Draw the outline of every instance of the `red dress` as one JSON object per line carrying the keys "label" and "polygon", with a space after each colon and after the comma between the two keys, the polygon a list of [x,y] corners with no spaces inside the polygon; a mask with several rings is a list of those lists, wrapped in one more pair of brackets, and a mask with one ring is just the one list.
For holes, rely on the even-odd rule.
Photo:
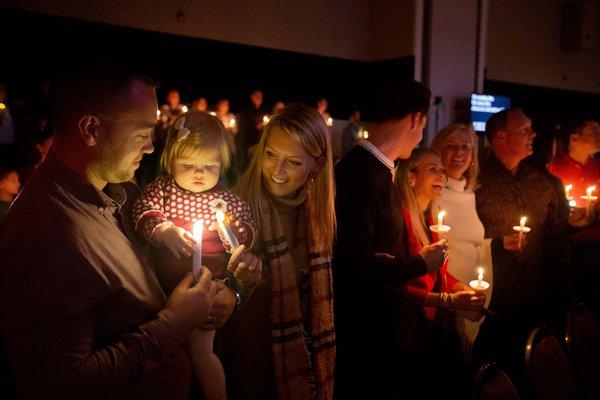
{"label": "red dress", "polygon": [[[425,316],[429,320],[434,320],[437,313],[437,307],[428,307],[424,306],[425,300],[428,294],[434,291],[438,293],[441,292],[450,292],[453,286],[460,281],[448,272],[447,258],[443,265],[438,271],[426,274],[418,278],[413,279],[405,283],[405,290],[407,301],[415,305],[423,306]],[[413,230],[411,218],[407,209],[403,207],[403,213],[407,234],[410,255],[418,254],[421,250],[422,246]],[[432,232],[432,242],[438,241],[440,237],[434,232]],[[427,222],[431,225],[435,224],[430,214]]]}

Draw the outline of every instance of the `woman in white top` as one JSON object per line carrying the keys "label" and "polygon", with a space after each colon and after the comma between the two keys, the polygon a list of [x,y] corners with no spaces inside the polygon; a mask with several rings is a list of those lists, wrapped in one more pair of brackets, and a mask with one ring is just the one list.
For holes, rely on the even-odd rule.
{"label": "woman in white top", "polygon": [[[448,272],[464,283],[477,279],[477,267],[483,267],[485,273],[484,278],[490,285],[486,292],[486,308],[489,304],[493,289],[493,268],[491,256],[491,239],[485,239],[484,228],[477,214],[474,191],[477,185],[478,168],[477,151],[477,138],[470,125],[455,123],[446,126],[438,132],[430,146],[440,152],[447,177],[447,182],[441,196],[437,201],[439,206],[447,212],[446,223],[452,228],[447,235],[449,249],[448,258]],[[466,358],[470,358],[471,347],[477,335],[483,318],[473,321],[463,316],[457,318],[457,326],[463,342]],[[514,234],[503,237],[504,247],[509,250],[518,250],[518,234]]]}

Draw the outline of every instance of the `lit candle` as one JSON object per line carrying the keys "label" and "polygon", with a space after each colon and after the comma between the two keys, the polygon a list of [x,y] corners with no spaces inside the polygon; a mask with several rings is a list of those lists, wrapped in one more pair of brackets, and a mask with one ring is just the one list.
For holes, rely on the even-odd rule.
{"label": "lit candle", "polygon": [[577,207],[577,204],[575,200],[574,199],[570,199],[572,200],[569,200],[569,205],[572,209],[573,208]]}
{"label": "lit candle", "polygon": [[446,225],[443,224],[445,214],[447,213],[443,210],[438,213],[438,217],[437,224],[429,227],[432,232],[441,233],[448,233],[451,228],[450,226]]}
{"label": "lit candle", "polygon": [[328,117],[326,123],[326,125],[331,127],[332,125],[333,127],[333,119],[330,117]]}
{"label": "lit candle", "polygon": [[225,217],[224,213],[220,210],[216,210],[216,217],[219,228],[221,232],[229,243],[232,251],[236,248],[239,247],[239,243],[233,232],[230,225],[225,221]]}
{"label": "lit candle", "polygon": [[217,116],[216,112],[214,111],[210,111],[209,114],[213,116]]}
{"label": "lit candle", "polygon": [[447,213],[443,210],[438,213],[438,224],[439,226],[443,225],[443,219],[446,214]]}
{"label": "lit candle", "polygon": [[489,288],[489,283],[483,280],[483,276],[484,270],[482,267],[477,268],[478,276],[477,280],[472,280],[469,284],[469,286],[473,289],[477,291],[483,291]]}
{"label": "lit candle", "polygon": [[202,244],[203,228],[204,220],[199,220],[193,224],[193,236],[196,242],[195,250],[193,256],[193,267],[192,269],[194,281],[198,280],[200,272],[202,260]]}
{"label": "lit candle", "polygon": [[592,193],[596,190],[596,186],[589,186],[586,190],[586,196],[581,196],[581,198],[586,200],[586,213],[589,215],[591,211],[592,202],[598,200],[598,196],[593,196]]}
{"label": "lit candle", "polygon": [[263,116],[263,122],[264,124],[268,124],[270,120],[270,117],[268,115],[264,115],[266,116]]}
{"label": "lit candle", "polygon": [[188,112],[188,107],[185,105],[184,104],[181,108],[182,112],[184,113]]}
{"label": "lit candle", "polygon": [[234,118],[230,118],[229,123],[230,127],[235,127],[236,125],[236,119]]}
{"label": "lit candle", "polygon": [[160,119],[161,113],[162,112],[158,109],[156,110],[157,120]]}
{"label": "lit candle", "polygon": [[571,193],[571,192],[573,185],[571,184],[567,184],[565,187],[565,194],[567,199],[570,200],[572,198]]}
{"label": "lit candle", "polygon": [[369,135],[368,131],[366,130],[364,130],[363,133],[363,137],[364,139],[368,139]]}
{"label": "lit candle", "polygon": [[525,226],[526,220],[527,222],[527,217],[523,216],[520,220],[520,225],[518,226],[513,226],[513,230],[519,232],[518,243],[518,247],[521,248],[523,239],[524,233],[528,233],[532,230],[531,229],[530,227]]}

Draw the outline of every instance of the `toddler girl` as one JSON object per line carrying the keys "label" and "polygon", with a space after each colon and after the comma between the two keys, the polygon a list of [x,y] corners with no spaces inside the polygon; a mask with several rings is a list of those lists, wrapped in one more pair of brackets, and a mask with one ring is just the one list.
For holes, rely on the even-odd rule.
{"label": "toddler girl", "polygon": [[[213,278],[224,278],[231,246],[217,230],[215,212],[220,210],[229,218],[238,242],[250,248],[254,242],[255,236],[250,210],[243,200],[235,194],[218,186],[220,174],[229,167],[231,160],[231,137],[218,118],[204,112],[192,111],[178,116],[169,130],[164,150],[161,157],[161,165],[166,174],[146,186],[133,208],[133,218],[137,232],[154,245],[153,254],[158,277],[166,293],[170,293],[184,276],[191,271],[191,255],[194,251],[195,241],[192,234],[192,225],[199,220],[204,220],[202,244],[202,263],[211,270]],[[188,343],[195,373],[207,399],[226,399],[225,379],[221,363],[213,352],[214,331],[195,329],[190,335]],[[257,268],[254,274],[246,274],[240,279],[245,287],[252,287],[257,283],[261,272]]]}

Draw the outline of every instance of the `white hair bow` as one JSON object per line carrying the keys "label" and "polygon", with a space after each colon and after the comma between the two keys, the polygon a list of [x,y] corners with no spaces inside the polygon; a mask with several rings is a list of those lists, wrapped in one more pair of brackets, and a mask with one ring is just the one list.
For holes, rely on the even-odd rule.
{"label": "white hair bow", "polygon": [[177,142],[180,142],[186,139],[189,135],[191,131],[187,128],[185,127],[185,123],[186,117],[182,117],[174,124],[174,128],[178,130],[177,135]]}

